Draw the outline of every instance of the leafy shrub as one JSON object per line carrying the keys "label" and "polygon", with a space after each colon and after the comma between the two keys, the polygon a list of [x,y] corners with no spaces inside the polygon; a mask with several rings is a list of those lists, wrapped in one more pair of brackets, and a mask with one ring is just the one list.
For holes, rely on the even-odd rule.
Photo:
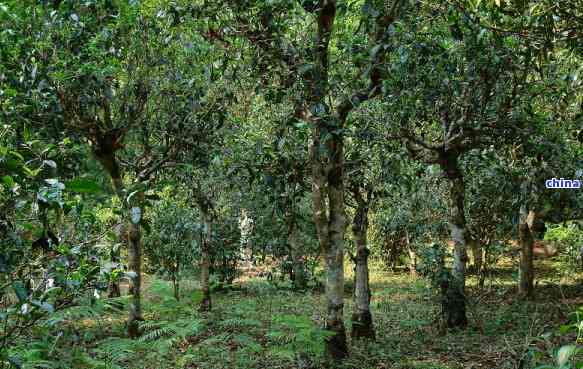
{"label": "leafy shrub", "polygon": [[272,328],[266,336],[277,346],[271,351],[274,355],[283,357],[292,360],[302,358],[307,356],[317,361],[323,358],[326,337],[334,334],[319,328],[315,327],[312,321],[307,317],[291,315],[279,315],[274,317]]}
{"label": "leafy shrub", "polygon": [[[542,349],[538,346],[530,350],[527,355],[535,366],[535,369],[568,369],[583,368],[583,348],[581,344],[583,337],[583,307],[580,307],[577,311],[571,314],[569,323],[561,326],[555,334],[549,333],[545,334],[536,341],[547,350]],[[566,338],[570,342],[557,347],[555,343],[557,339],[564,341]]]}

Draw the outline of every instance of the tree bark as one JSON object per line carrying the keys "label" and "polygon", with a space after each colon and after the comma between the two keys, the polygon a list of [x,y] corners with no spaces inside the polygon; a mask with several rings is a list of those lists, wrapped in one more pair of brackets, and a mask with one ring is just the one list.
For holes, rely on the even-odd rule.
{"label": "tree bark", "polygon": [[205,206],[201,207],[205,228],[205,232],[203,236],[203,241],[201,245],[200,281],[202,293],[202,299],[198,310],[204,312],[206,311],[210,311],[212,307],[210,289],[210,248],[212,237],[212,223],[211,216]]}
{"label": "tree bark", "polygon": [[520,208],[518,231],[519,241],[521,253],[519,271],[519,293],[526,297],[531,297],[533,293],[534,274],[533,259],[533,251],[534,239],[531,230],[531,226],[534,222],[536,215],[534,211],[528,210],[526,204],[522,204]]}
{"label": "tree bark", "polygon": [[309,88],[308,97],[310,112],[310,118],[313,123],[313,135],[310,149],[313,177],[312,197],[314,209],[314,219],[322,252],[326,265],[326,294],[327,312],[325,328],[333,334],[326,338],[326,354],[332,361],[340,361],[348,356],[345,327],[343,322],[344,294],[344,235],[346,223],[344,208],[344,155],[342,134],[337,131],[342,128],[345,117],[335,118],[331,113],[326,98],[329,88],[329,46],[336,14],[336,0],[322,0],[320,4],[317,17],[317,32],[315,36],[313,54],[314,66],[313,71],[304,77]]}
{"label": "tree bark", "polygon": [[340,156],[335,158],[336,164],[336,170],[333,171],[331,181],[329,181],[329,224],[330,240],[328,249],[326,251],[327,275],[327,296],[328,304],[327,329],[335,333],[333,337],[329,338],[327,342],[327,350],[329,355],[336,360],[340,360],[346,357],[348,353],[345,328],[343,320],[344,294],[344,242],[345,224],[344,201],[343,170],[343,156],[342,143],[338,143]]}
{"label": "tree bark", "polygon": [[351,336],[356,339],[359,338],[375,339],[375,334],[372,316],[370,309],[371,292],[369,282],[369,271],[368,262],[369,250],[367,246],[368,212],[368,203],[361,196],[358,189],[354,191],[358,205],[354,219],[352,228],[356,249],[355,287],[354,294],[354,310],[352,316],[352,329]]}
{"label": "tree bark", "polygon": [[467,237],[466,220],[464,212],[465,186],[462,173],[459,169],[457,161],[458,157],[453,154],[445,160],[445,168],[446,175],[450,183],[450,189],[449,193],[450,201],[450,225],[451,237],[454,243],[454,261],[451,276],[447,282],[447,286],[441,286],[445,294],[442,304],[445,322],[449,328],[462,328],[467,326],[465,286],[466,265],[468,260],[467,251]]}
{"label": "tree bark", "polygon": [[329,46],[335,20],[337,5],[335,0],[321,0],[315,10],[317,29],[314,39],[312,55],[313,68],[302,76],[307,88],[306,104],[310,113],[309,118],[313,126],[312,144],[310,148],[313,179],[312,196],[315,222],[321,249],[326,261],[326,284],[327,316],[325,328],[333,333],[326,341],[326,353],[333,361],[340,361],[348,356],[345,327],[343,322],[344,262],[344,236],[346,224],[344,197],[344,162],[343,131],[347,117],[355,106],[381,93],[383,74],[382,65],[384,61],[385,52],[381,45],[386,43],[388,26],[393,22],[403,2],[395,1],[390,9],[383,7],[376,19],[376,26],[371,36],[380,51],[373,55],[370,62],[370,82],[367,88],[352,95],[337,105],[335,115],[331,111],[328,100],[330,87],[329,74]]}
{"label": "tree bark", "polygon": [[489,254],[490,244],[489,242],[482,246],[482,262],[481,267],[479,271],[479,279],[478,284],[479,288],[483,288],[485,283],[486,276],[488,271],[488,264]]}
{"label": "tree bark", "polygon": [[[126,203],[121,172],[119,165],[115,157],[112,142],[108,142],[106,138],[102,138],[97,149],[94,152],[97,158],[109,174],[111,178],[113,188],[116,194],[122,203],[127,215],[127,220],[129,220],[129,233],[127,238],[128,256],[129,292],[131,296],[130,301],[127,325],[128,329],[128,337],[135,338],[139,336],[139,321],[143,321],[141,310],[141,230],[139,222],[143,216],[143,208],[139,207],[131,208]],[[124,232],[120,232],[120,241],[125,242]],[[136,218],[132,213],[135,209],[139,214]],[[119,285],[113,288],[119,289]]]}
{"label": "tree bark", "polygon": [[180,259],[177,255],[176,258],[176,264],[173,273],[172,277],[173,279],[173,286],[174,296],[177,301],[181,300],[180,299],[180,282],[179,278],[180,268]]}
{"label": "tree bark", "polygon": [[345,223],[344,200],[343,163],[343,153],[342,140],[338,138],[329,138],[326,145],[328,152],[329,163],[320,153],[320,137],[322,137],[320,129],[316,129],[314,133],[313,142],[310,149],[312,158],[313,180],[312,197],[314,209],[314,218],[321,250],[324,256],[326,265],[326,279],[325,283],[327,310],[325,329],[334,334],[326,338],[326,353],[334,361],[342,360],[348,356],[345,327],[343,322],[344,294],[344,239]]}

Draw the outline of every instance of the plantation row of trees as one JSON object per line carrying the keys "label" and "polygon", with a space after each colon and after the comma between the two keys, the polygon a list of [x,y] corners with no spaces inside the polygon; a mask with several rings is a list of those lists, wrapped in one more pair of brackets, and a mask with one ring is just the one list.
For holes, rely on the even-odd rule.
{"label": "plantation row of trees", "polygon": [[[326,352],[337,361],[348,355],[344,308],[346,254],[354,265],[352,338],[376,337],[370,305],[369,258],[381,259],[390,268],[407,261],[411,272],[430,277],[441,294],[443,320],[450,329],[468,325],[466,283],[470,250],[473,270],[483,286],[494,259],[515,238],[520,248],[518,292],[527,297],[534,293],[533,249],[547,227],[563,223],[574,228],[582,218],[580,191],[544,188],[546,178],[583,178],[582,18],[579,1],[410,1],[406,0],[146,1],[56,1],[0,3],[0,121],[0,361],[7,362],[12,357],[11,345],[58,311],[106,297],[118,298],[128,283],[127,335],[134,338],[141,334],[143,275],[157,273],[170,277],[179,300],[181,276],[195,272],[200,280],[199,310],[212,310],[211,290],[231,285],[242,268],[263,262],[289,276],[296,290],[315,286],[319,261],[324,264]],[[448,239],[452,241],[452,263],[443,261]],[[574,255],[581,240],[574,239],[564,251]]]}

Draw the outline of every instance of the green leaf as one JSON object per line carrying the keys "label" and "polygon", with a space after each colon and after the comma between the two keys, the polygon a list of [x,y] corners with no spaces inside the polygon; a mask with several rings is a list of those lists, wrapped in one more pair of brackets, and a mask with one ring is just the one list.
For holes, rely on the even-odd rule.
{"label": "green leaf", "polygon": [[28,296],[28,293],[25,286],[22,282],[23,281],[12,281],[12,286],[17,296],[17,297],[21,303],[27,300]]}
{"label": "green leaf", "polygon": [[73,192],[84,193],[97,193],[102,191],[101,187],[95,182],[90,180],[82,179],[75,179],[65,183],[67,189]]}
{"label": "green leaf", "polygon": [[561,334],[565,334],[569,332],[572,328],[572,325],[562,325],[561,327],[560,325],[559,331]]}
{"label": "green leaf", "polygon": [[150,222],[142,218],[140,224],[148,235],[150,234],[152,230]]}
{"label": "green leaf", "polygon": [[302,65],[298,68],[299,75],[303,75],[310,71],[314,69],[314,65],[310,63],[307,63]]}
{"label": "green leaf", "polygon": [[576,345],[567,345],[560,348],[557,354],[556,361],[558,366],[561,367],[565,365],[576,353],[577,349]]}
{"label": "green leaf", "polygon": [[9,187],[13,187],[15,183],[14,179],[10,176],[8,175],[6,175],[2,177],[2,181]]}
{"label": "green leaf", "polygon": [[33,178],[37,176],[40,173],[41,169],[31,169],[26,166],[23,166],[23,170],[24,172],[28,177]]}
{"label": "green leaf", "polygon": [[54,306],[46,302],[42,302],[37,300],[33,300],[32,303],[34,305],[38,307],[48,313],[51,314],[54,312]]}
{"label": "green leaf", "polygon": [[16,151],[10,151],[10,154],[15,157],[22,161],[24,161],[24,157],[19,153]]}

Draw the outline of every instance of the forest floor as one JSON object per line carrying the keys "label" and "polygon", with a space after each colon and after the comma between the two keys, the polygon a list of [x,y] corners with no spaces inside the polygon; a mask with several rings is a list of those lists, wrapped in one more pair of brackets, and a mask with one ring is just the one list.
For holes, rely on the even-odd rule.
{"label": "forest floor", "polygon": [[[246,281],[240,288],[213,294],[213,312],[202,314],[194,309],[200,298],[195,281],[185,281],[182,286],[182,300],[177,303],[172,296],[172,287],[166,282],[149,276],[146,285],[144,311],[145,322],[143,339],[133,341],[123,338],[123,321],[126,315],[107,310],[108,306],[102,306],[97,315],[89,315],[72,323],[80,333],[77,342],[60,344],[52,352],[59,353],[61,362],[77,368],[200,368],[211,369],[234,368],[246,369],[259,368],[319,368],[324,366],[320,360],[322,335],[318,328],[324,315],[324,295],[320,292],[296,292],[259,280]],[[396,273],[373,271],[371,275],[373,297],[371,302],[377,336],[377,341],[352,343],[350,357],[342,367],[363,369],[374,368],[530,368],[534,357],[549,360],[546,351],[555,347],[560,341],[573,338],[551,334],[562,324],[566,324],[569,314],[583,304],[583,289],[579,283],[581,275],[571,275],[565,278],[549,277],[560,265],[551,261],[537,262],[539,272],[536,298],[530,302],[516,298],[516,276],[511,269],[501,265],[480,291],[475,286],[475,277],[470,277],[468,316],[470,320],[469,328],[461,331],[444,331],[436,324],[439,311],[438,303],[423,279]],[[348,330],[351,309],[350,288],[347,288],[345,312]]]}

